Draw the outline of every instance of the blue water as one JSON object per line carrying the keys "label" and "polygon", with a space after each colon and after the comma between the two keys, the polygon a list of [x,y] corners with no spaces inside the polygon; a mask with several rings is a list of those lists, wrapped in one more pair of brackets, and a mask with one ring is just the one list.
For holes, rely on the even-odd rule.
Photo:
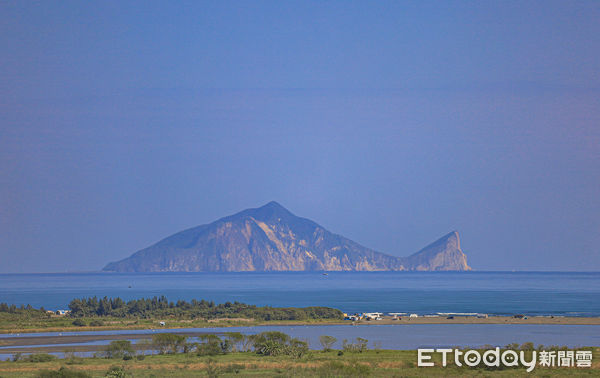
{"label": "blue water", "polygon": [[[343,339],[353,342],[358,336],[369,340],[369,348],[375,348],[405,350],[421,348],[468,347],[480,347],[489,345],[502,347],[511,343],[519,343],[532,342],[536,345],[558,345],[573,348],[600,345],[600,326],[588,325],[518,325],[496,324],[455,324],[451,325],[437,324],[421,324],[417,325],[363,325],[359,326],[343,325],[301,326],[268,326],[186,329],[135,330],[123,331],[64,332],[59,335],[77,335],[146,334],[150,335],[157,332],[203,332],[221,334],[225,332],[240,332],[247,335],[267,331],[279,331],[308,342],[311,349],[320,349],[319,337],[324,334],[336,337],[338,341],[334,344],[334,348],[341,348]],[[98,341],[81,343],[76,345],[107,345],[111,340],[100,340]],[[56,336],[60,333],[22,334],[18,336]],[[0,347],[0,358],[7,358],[9,354],[2,354],[2,350],[10,347]],[[18,335],[0,335],[0,339],[14,337]],[[59,344],[66,348],[76,344]],[[133,343],[141,341],[137,339]]]}
{"label": "blue water", "polygon": [[573,316],[600,316],[600,272],[583,273],[561,272],[333,272],[328,274],[300,272],[280,273],[160,273],[144,274],[98,273],[38,274],[0,274],[0,301],[12,304],[30,304],[35,307],[43,306],[48,309],[66,309],[70,300],[76,297],[99,296],[119,297],[127,299],[165,295],[171,300],[207,299],[217,302],[236,301],[259,305],[284,306],[330,306],[346,312],[406,312],[424,314],[440,312],[472,312],[494,314],[564,315]]}

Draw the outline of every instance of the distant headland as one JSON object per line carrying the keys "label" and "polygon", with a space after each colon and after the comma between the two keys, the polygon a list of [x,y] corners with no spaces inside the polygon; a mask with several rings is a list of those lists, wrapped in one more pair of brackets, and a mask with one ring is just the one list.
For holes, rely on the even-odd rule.
{"label": "distant headland", "polygon": [[103,271],[130,272],[225,272],[248,271],[401,271],[408,270],[431,271],[466,271],[472,269],[468,266],[466,256],[461,250],[458,232],[453,231],[408,257],[397,257],[372,250],[342,236],[330,232],[311,220],[296,216],[276,202],[270,202],[262,207],[245,210],[212,223],[185,230],[170,236],[149,247],[145,248],[122,260],[104,266]]}

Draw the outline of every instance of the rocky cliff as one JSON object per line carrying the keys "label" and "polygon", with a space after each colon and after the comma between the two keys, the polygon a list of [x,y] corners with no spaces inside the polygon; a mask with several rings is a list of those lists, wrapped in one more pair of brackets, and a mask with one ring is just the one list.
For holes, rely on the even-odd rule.
{"label": "rocky cliff", "polygon": [[416,270],[471,270],[466,261],[466,256],[461,252],[457,232],[450,233],[412,256],[404,258],[387,255],[362,246],[346,238],[332,233],[310,220],[296,216],[274,201],[259,208],[249,209],[206,225],[199,226],[174,234],[147,248],[141,250],[126,259],[108,264],[103,270],[121,272],[206,271],[365,271]]}
{"label": "rocky cliff", "polygon": [[412,255],[403,259],[405,266],[412,270],[432,271],[449,270],[453,270],[462,271],[471,270],[467,263],[466,256],[462,251],[460,245],[460,239],[457,230],[446,235]]}

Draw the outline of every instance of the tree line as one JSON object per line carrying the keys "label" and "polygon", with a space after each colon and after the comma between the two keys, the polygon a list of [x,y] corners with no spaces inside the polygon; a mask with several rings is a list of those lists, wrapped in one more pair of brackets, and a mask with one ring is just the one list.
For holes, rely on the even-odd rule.
{"label": "tree line", "polygon": [[17,306],[13,304],[0,303],[0,313],[14,314],[21,315],[32,316],[46,315],[47,311],[42,307],[39,309],[34,309],[30,304]]}
{"label": "tree line", "polygon": [[[151,339],[141,341],[136,345],[142,354],[136,354],[134,347],[129,340],[113,340],[100,355],[109,358],[122,358],[126,360],[134,358],[143,359],[143,351],[155,350],[160,354],[192,353],[200,356],[226,354],[234,352],[247,352],[252,351],[260,355],[271,356],[277,356],[284,355],[299,358],[303,357],[310,349],[307,341],[292,337],[280,331],[266,331],[257,334],[247,335],[237,332],[226,332],[221,335],[213,334],[204,334],[197,337],[197,341],[190,341],[186,335],[170,333],[160,333],[152,335]],[[367,350],[368,339],[357,338],[355,344],[343,339],[343,351],[339,351],[337,355],[343,355],[343,352],[356,352],[361,353]],[[336,337],[324,335],[318,338],[324,352],[331,352],[333,344],[337,341]]]}
{"label": "tree line", "polygon": [[182,300],[175,302],[170,301],[164,296],[159,297],[136,299],[126,301],[120,298],[111,298],[105,297],[100,299],[94,297],[75,299],[69,303],[70,317],[92,317],[97,316],[150,318],[170,316],[182,318],[201,318],[205,319],[226,318],[250,318],[263,321],[276,320],[308,320],[331,319],[343,319],[343,313],[339,310],[327,307],[282,308],[266,306],[262,307],[236,302],[228,302],[216,305],[214,301],[199,300],[194,299],[190,302]]}

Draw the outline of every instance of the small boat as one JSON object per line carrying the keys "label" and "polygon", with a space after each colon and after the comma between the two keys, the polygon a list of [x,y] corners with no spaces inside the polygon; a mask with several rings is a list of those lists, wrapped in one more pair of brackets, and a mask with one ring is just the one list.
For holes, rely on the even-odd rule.
{"label": "small boat", "polygon": [[328,276],[328,273],[322,273],[322,275],[327,276]]}

